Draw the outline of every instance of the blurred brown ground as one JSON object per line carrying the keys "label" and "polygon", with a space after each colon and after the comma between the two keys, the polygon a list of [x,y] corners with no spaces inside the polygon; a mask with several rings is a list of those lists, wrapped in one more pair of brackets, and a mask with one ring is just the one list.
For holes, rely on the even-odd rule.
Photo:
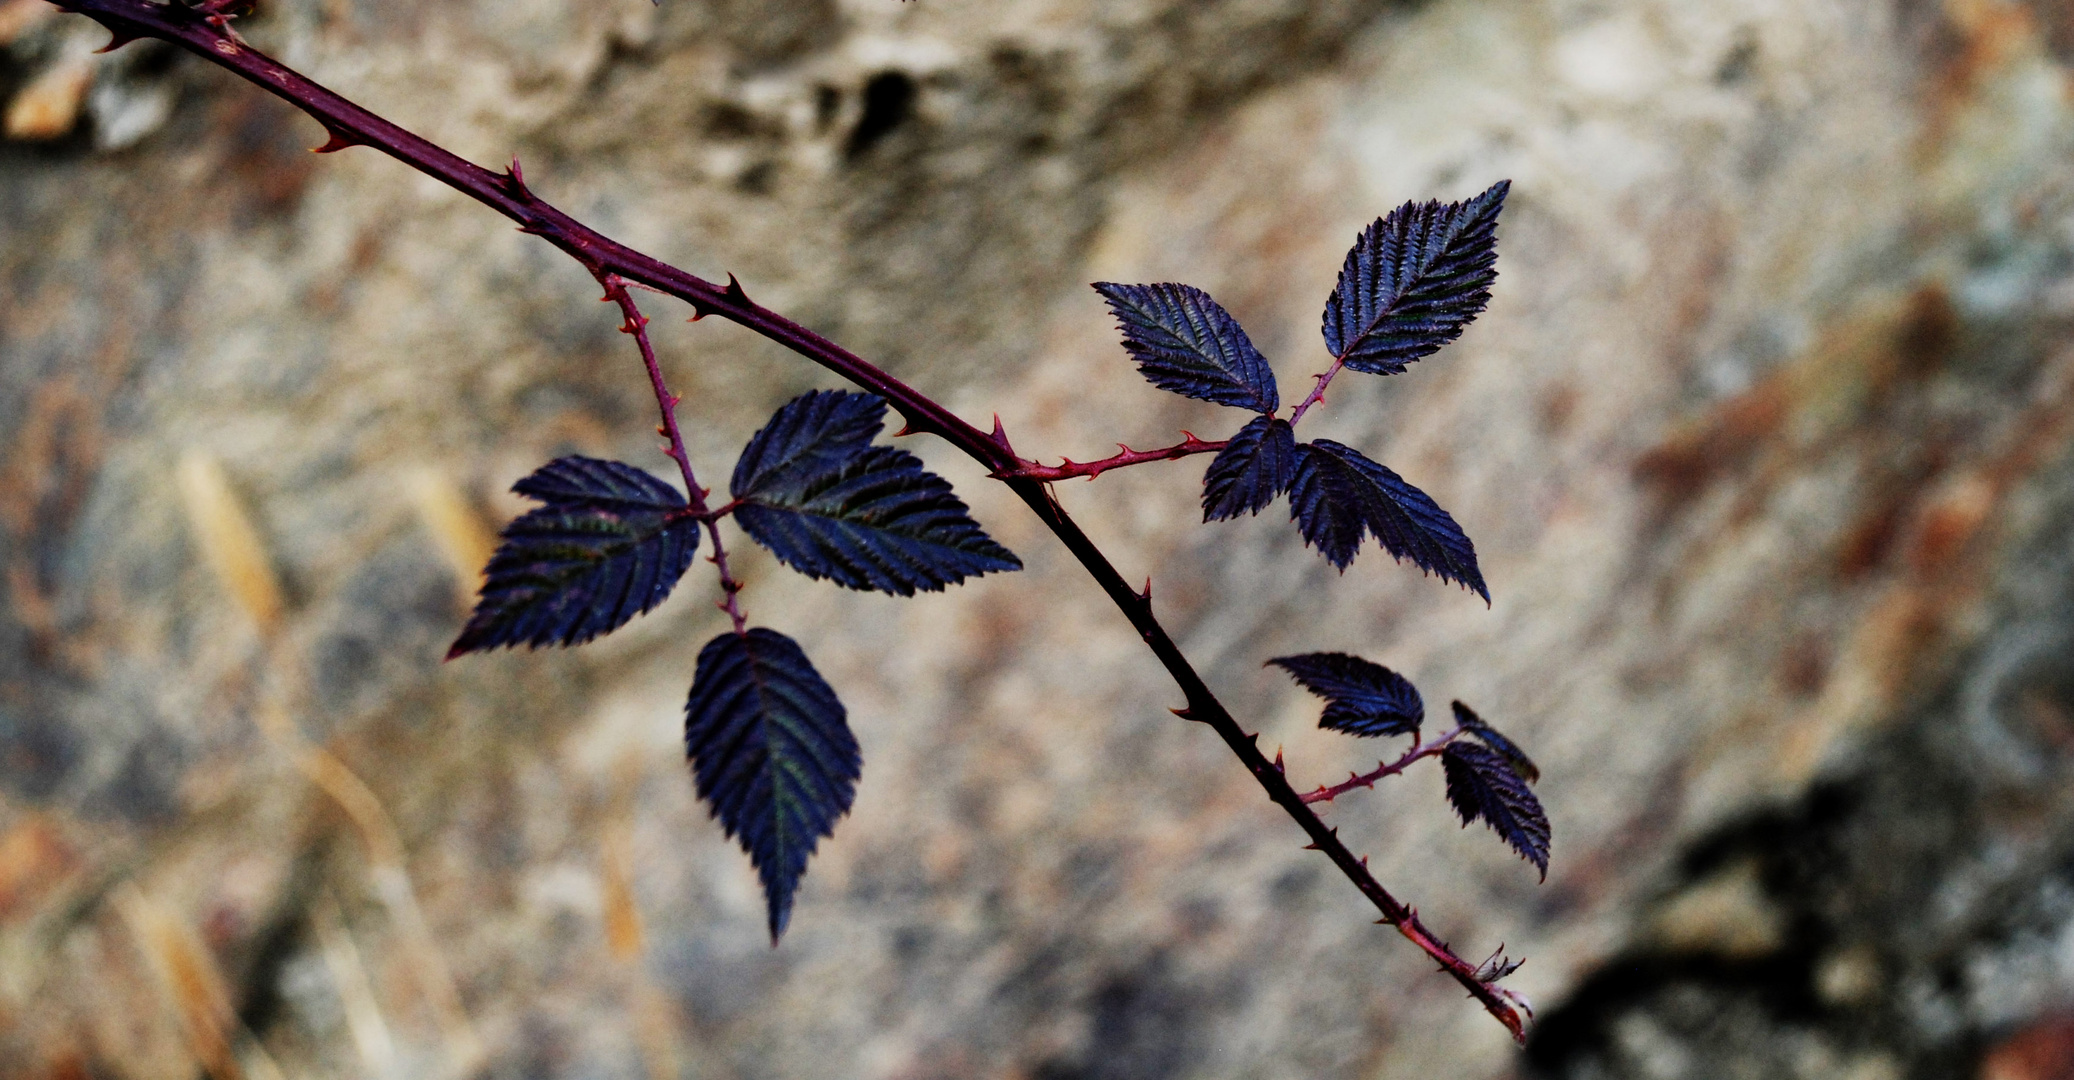
{"label": "blurred brown ground", "polygon": [[[581,269],[496,217],[365,149],[316,158],[317,126],[221,73],[146,45],[92,58],[104,34],[35,0],[0,0],[0,867],[0,1075],[43,1078],[360,1077],[1026,1078],[1638,1076],[2065,1077],[2074,951],[2074,12],[2067,0],[1119,0],[270,0],[240,28],[258,45],[393,119],[487,165],[519,155],[535,190],[623,241],[748,289],[1049,460],[1226,431],[1228,416],[1146,387],[1124,359],[1089,280],[1184,280],[1217,294],[1276,363],[1286,394],[1321,367],[1316,316],[1354,232],[1405,198],[1462,197],[1511,176],[1496,300],[1458,346],[1392,379],[1342,379],[1317,423],[1430,491],[1477,539],[1493,607],[1370,552],[1337,576],[1280,519],[1199,525],[1196,463],[1135,468],[1062,493],[1130,577],[1146,575],[1186,651],[1305,785],[1371,765],[1376,752],[1314,729],[1316,706],[1260,661],[1294,650],[1356,650],[1479,708],[1539,758],[1556,844],[1546,885],[1481,829],[1459,830],[1427,774],[1342,802],[1329,818],[1465,954],[1506,946],[1545,1023],[1526,1057],[1333,877],[1208,734],[1167,714],[1179,698],[1117,614],[1022,510],[941,445],[915,445],[1029,569],[914,601],[841,593],[744,555],[753,618],[798,637],[847,702],[867,759],[857,807],[816,858],[784,945],[770,948],[751,871],[692,797],[677,735],[693,654],[722,625],[701,570],[659,611],[581,651],[440,661],[513,480],[559,452],[663,465],[635,356]],[[775,404],[827,375],[659,299],[648,307],[708,484]]]}

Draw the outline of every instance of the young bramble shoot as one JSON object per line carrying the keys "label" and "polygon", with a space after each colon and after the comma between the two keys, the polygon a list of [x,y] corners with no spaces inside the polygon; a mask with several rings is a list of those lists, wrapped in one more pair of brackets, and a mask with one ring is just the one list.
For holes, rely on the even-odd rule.
{"label": "young bramble shoot", "polygon": [[[515,643],[573,645],[611,631],[663,600],[694,559],[701,525],[713,531],[725,605],[738,628],[713,640],[701,651],[686,712],[686,742],[699,795],[750,857],[764,884],[774,944],[787,924],[794,895],[813,850],[850,806],[861,763],[844,708],[795,642],[773,630],[743,626],[719,541],[717,518],[728,514],[787,565],[811,577],[907,596],[985,573],[1021,569],[1020,560],[981,531],[947,483],[903,450],[871,445],[883,426],[886,403],[872,394],[816,390],[789,401],[750,439],[733,472],[734,504],[714,512],[633,465],[580,457],[560,458],[518,483],[513,490],[546,504],[511,523],[488,568],[480,602],[449,656]],[[628,327],[648,354],[644,323],[623,290],[616,298],[629,309]],[[681,439],[673,435],[668,450],[696,489]]]}
{"label": "young bramble shoot", "polygon": [[[1505,181],[1462,203],[1408,203],[1372,223],[1348,253],[1322,322],[1332,363],[1284,419],[1273,371],[1234,317],[1203,291],[1183,284],[1098,284],[1143,375],[1160,389],[1257,413],[1227,441],[1201,440],[1050,468],[1019,458],[998,426],[991,436],[896,377],[753,301],[737,281],[710,282],[613,241],[542,200],[518,175],[485,170],[325,89],[231,33],[222,3],[182,4],[140,0],[54,0],[107,26],[115,40],[163,39],[300,107],[331,136],[324,149],[370,146],[482,203],[578,261],[619,305],[639,348],[686,493],[628,464],[570,456],[548,464],[514,489],[542,505],[509,524],[451,656],[511,645],[575,645],[614,630],[662,601],[693,562],[705,530],[731,628],[700,650],[686,707],[685,735],[696,791],[762,877],[773,941],[784,932],[808,859],[851,806],[862,763],[843,705],[794,640],[745,621],[720,529],[729,516],[788,567],[844,586],[907,595],[1022,566],[975,523],[948,484],[903,450],[873,445],[890,402],[913,432],[938,435],[1010,487],[1101,586],[1187,697],[1179,715],[1213,728],[1272,799],[1398,933],[1424,952],[1517,1038],[1525,1038],[1525,1000],[1495,983],[1518,965],[1499,954],[1473,965],[1432,932],[1310,808],[1433,756],[1442,759],[1448,798],[1465,824],[1480,818],[1546,875],[1549,821],[1529,787],[1539,774],[1523,751],[1457,702],[1455,729],[1422,744],[1423,700],[1403,677],[1351,654],[1313,653],[1272,660],[1327,700],[1322,726],[1362,737],[1412,735],[1412,749],[1367,774],[1300,796],[1189,662],[1140,594],[1071,518],[1046,484],[1121,467],[1214,452],[1201,495],[1206,522],[1257,513],[1285,493],[1302,537],[1342,571],[1370,535],[1394,556],[1490,600],[1467,533],[1426,494],[1352,448],[1326,439],[1299,444],[1294,430],[1341,370],[1390,375],[1455,340],[1488,303],[1495,276],[1496,224],[1510,188]],[[870,393],[819,390],[790,401],[751,439],[732,475],[733,503],[709,509],[675,421],[675,406],[630,287],[665,293],[783,345]]]}
{"label": "young bramble shoot", "polygon": [[1421,695],[1407,679],[1380,665],[1345,653],[1317,653],[1275,658],[1268,663],[1286,669],[1301,686],[1328,701],[1319,726],[1365,738],[1412,734],[1413,748],[1394,761],[1302,797],[1305,802],[1327,802],[1356,788],[1367,788],[1425,758],[1441,757],[1449,800],[1465,826],[1480,817],[1546,878],[1551,836],[1550,824],[1530,786],[1540,774],[1524,752],[1458,700],[1451,704],[1458,726],[1430,743],[1421,745],[1418,738],[1424,710]]}
{"label": "young bramble shoot", "polygon": [[[1348,446],[1326,439],[1298,445],[1292,429],[1321,397],[1340,368],[1390,375],[1454,340],[1487,305],[1496,275],[1495,226],[1510,186],[1503,180],[1472,200],[1458,203],[1408,203],[1364,229],[1348,255],[1324,315],[1323,334],[1334,363],[1286,421],[1273,416],[1279,408],[1273,373],[1236,320],[1208,294],[1187,285],[1095,283],[1119,321],[1126,349],[1149,380],[1164,390],[1261,412],[1225,442],[1190,448],[1218,452],[1204,475],[1202,502],[1205,522],[1256,514],[1284,492],[1291,496],[1291,516],[1307,543],[1343,572],[1369,535],[1394,557],[1490,600],[1470,539],[1451,516],[1422,491]],[[1086,475],[1151,458],[1100,463],[1083,470]]]}

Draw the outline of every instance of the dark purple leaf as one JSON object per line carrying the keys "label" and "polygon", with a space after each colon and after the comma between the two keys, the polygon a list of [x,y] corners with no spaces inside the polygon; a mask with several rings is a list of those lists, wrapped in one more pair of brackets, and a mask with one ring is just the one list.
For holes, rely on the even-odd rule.
{"label": "dark purple leaf", "polygon": [[794,641],[769,629],[753,628],[743,635],[727,632],[709,642],[700,652],[686,711],[686,742],[698,795],[710,805],[712,814],[749,855],[766,891],[769,927],[774,945],[785,929],[798,883],[820,838],[832,835],[835,821],[850,810],[862,762],[842,704]]}
{"label": "dark purple leaf", "polygon": [[1423,700],[1414,685],[1390,669],[1355,656],[1341,653],[1313,653],[1271,659],[1268,663],[1284,668],[1306,689],[1328,700],[1319,726],[1365,738],[1417,733],[1423,719]]}
{"label": "dark purple leaf", "polygon": [[697,548],[700,524],[696,519],[672,516],[685,507],[685,498],[653,475],[620,462],[565,456],[516,483],[513,491],[547,504],[514,520],[502,532],[503,541],[488,565],[478,605],[448,653],[449,659],[471,652],[512,645],[575,645],[615,629],[664,600],[690,564]]}
{"label": "dark purple leaf", "polygon": [[1255,514],[1288,488],[1295,474],[1295,442],[1288,422],[1263,415],[1243,426],[1215,456],[1205,474],[1202,502],[1205,522],[1238,517],[1242,512]]}
{"label": "dark purple leaf", "polygon": [[840,468],[845,461],[866,449],[882,427],[886,403],[875,395],[843,391],[821,390],[800,395],[779,408],[768,423],[754,435],[739,458],[729,485],[735,498],[790,492],[808,479]]}
{"label": "dark purple leaf", "polygon": [[1099,282],[1092,286],[1106,298],[1124,334],[1124,345],[1146,378],[1161,389],[1221,404],[1272,414],[1280,405],[1273,371],[1235,319],[1206,293],[1190,286],[1170,283],[1135,285]]}
{"label": "dark purple leaf", "polygon": [[1354,370],[1391,375],[1456,339],[1466,325],[1485,309],[1496,274],[1495,226],[1511,183],[1504,180],[1466,203],[1408,203],[1368,226],[1348,253],[1336,287],[1324,310],[1323,333],[1328,349]]}
{"label": "dark purple leaf", "polygon": [[1489,601],[1489,594],[1477,566],[1473,544],[1453,519],[1429,497],[1385,467],[1330,439],[1297,446],[1296,475],[1290,489],[1292,515],[1307,542],[1321,551],[1341,571],[1352,561],[1365,535],[1374,535],[1389,553],[1445,580],[1459,583]]}
{"label": "dark purple leaf", "polygon": [[1481,741],[1506,760],[1516,773],[1530,783],[1538,782],[1540,775],[1538,768],[1516,744],[1491,727],[1463,703],[1456,701],[1451,704],[1457,721],[1473,737]]}
{"label": "dark purple leaf", "polygon": [[1481,744],[1457,741],[1448,745],[1442,752],[1447,797],[1465,826],[1480,817],[1525,859],[1536,866],[1546,880],[1551,838],[1549,822],[1527,782],[1501,754]]}
{"label": "dark purple leaf", "polygon": [[[797,571],[856,589],[874,589],[905,596],[918,590],[935,591],[971,576],[1021,568],[1015,555],[994,541],[973,521],[947,481],[923,469],[919,460],[905,451],[868,443],[879,427],[885,404],[871,395],[817,391],[784,406],[752,440],[736,469],[735,497],[744,501],[734,516],[751,537]],[[816,436],[808,421],[832,419],[833,435]]]}

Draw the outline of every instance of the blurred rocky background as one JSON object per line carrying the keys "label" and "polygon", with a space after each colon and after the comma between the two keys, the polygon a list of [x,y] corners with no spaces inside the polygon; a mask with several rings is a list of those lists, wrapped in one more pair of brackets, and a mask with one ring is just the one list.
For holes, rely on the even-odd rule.
{"label": "blurred rocky background", "polygon": [[[749,290],[1051,460],[1228,431],[1232,415],[1150,389],[1125,360],[1090,280],[1183,280],[1211,290],[1244,321],[1292,389],[1322,367],[1316,318],[1355,231],[1406,198],[1460,198],[1512,177],[1495,302],[1459,345],[1395,378],[1343,378],[1315,422],[1430,491],[1477,539],[1494,606],[1370,553],[1335,575],[1280,516],[1201,526],[1197,462],[1130,469],[1061,492],[1130,578],[1146,575],[1185,649],[1305,786],[1372,765],[1378,751],[1314,728],[1317,705],[1260,662],[1295,650],[1355,650],[1478,708],[1538,756],[1555,842],[1546,885],[1485,831],[1457,827],[1429,770],[1335,804],[1329,820],[1466,955],[1507,947],[1541,1020],[1524,1052],[1361,904],[1208,734],[1167,714],[1179,695],[1091,584],[1016,504],[943,446],[912,441],[1029,569],[910,601],[840,592],[744,553],[752,618],[796,636],[847,701],[867,762],[856,808],[815,860],[783,946],[769,946],[752,871],[692,797],[677,733],[696,648],[724,625],[701,567],[660,610],[583,650],[441,660],[517,478],[558,453],[608,454],[664,470],[636,357],[581,268],[489,213],[365,148],[317,158],[318,127],[222,72],[149,44],[94,56],[106,34],[37,0],[0,2],[0,1076],[47,1078],[1113,1078],[1798,1077],[2042,1079],[2074,1076],[2074,58],[2069,0],[579,0],[265,0],[239,29],[319,80],[486,165],[520,156],[535,190],[624,241]],[[654,298],[658,342],[709,485],[775,404],[830,377],[740,331]]]}

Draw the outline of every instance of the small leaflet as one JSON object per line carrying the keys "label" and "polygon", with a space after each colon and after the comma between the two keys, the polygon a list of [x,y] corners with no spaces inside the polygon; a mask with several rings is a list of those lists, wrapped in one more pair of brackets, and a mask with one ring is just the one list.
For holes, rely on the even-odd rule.
{"label": "small leaflet", "polygon": [[1313,653],[1276,658],[1267,662],[1286,669],[1301,686],[1328,701],[1319,726],[1365,738],[1417,733],[1424,717],[1422,696],[1410,682],[1392,670],[1359,657],[1342,653]]}
{"label": "small leaflet", "polygon": [[1491,727],[1468,707],[1459,701],[1453,701],[1452,708],[1457,721],[1472,737],[1481,741],[1506,760],[1513,770],[1529,783],[1539,782],[1540,773],[1533,761],[1512,741]]}
{"label": "small leaflet", "polygon": [[701,649],[686,709],[685,737],[697,792],[730,837],[736,838],[760,876],[767,898],[768,924],[774,946],[786,928],[796,890],[820,838],[832,835],[835,821],[851,809],[862,760],[842,704],[793,639],[764,628],[750,628],[745,634],[723,633]]}
{"label": "small leaflet", "polygon": [[1549,856],[1551,835],[1549,822],[1527,782],[1501,754],[1479,743],[1457,741],[1449,744],[1442,752],[1447,797],[1465,826],[1480,817],[1524,859],[1536,866],[1545,882]]}
{"label": "small leaflet", "polygon": [[1389,469],[1336,441],[1322,439],[1297,446],[1296,474],[1290,489],[1292,515],[1306,541],[1342,571],[1350,564],[1366,535],[1374,535],[1388,553],[1444,580],[1461,584],[1489,602],[1490,596],[1478,569],[1473,543],[1445,510]]}
{"label": "small leaflet", "polygon": [[1242,427],[1214,457],[1205,474],[1202,501],[1205,522],[1234,518],[1242,514],[1256,514],[1289,488],[1294,478],[1296,444],[1289,423],[1263,414]]}
{"label": "small leaflet", "polygon": [[1351,369],[1376,374],[1394,374],[1456,339],[1488,303],[1496,274],[1496,224],[1511,184],[1503,180],[1475,198],[1462,203],[1407,203],[1367,227],[1348,253],[1336,287],[1325,306],[1322,331],[1328,349]]}
{"label": "small leaflet", "polygon": [[749,536],[795,570],[857,590],[873,589],[904,596],[938,590],[972,576],[1022,568],[1017,556],[991,539],[969,515],[947,481],[923,468],[919,460],[903,450],[869,444],[882,424],[885,402],[872,395],[818,390],[783,406],[751,441],[736,467],[732,492],[742,503],[734,517]]}
{"label": "small leaflet", "polygon": [[1163,390],[1270,415],[1280,407],[1273,371],[1237,321],[1205,292],[1187,285],[1167,283],[1132,285],[1098,281],[1092,286],[1105,297],[1124,335],[1124,345],[1147,379]]}
{"label": "small leaflet", "polygon": [[478,605],[447,654],[448,658],[504,646],[576,645],[613,630],[664,600],[691,563],[698,546],[700,522],[678,514],[687,505],[683,496],[648,472],[620,462],[572,456],[558,459],[518,482],[512,491],[546,504],[509,523],[501,533],[503,541],[488,563]]}

